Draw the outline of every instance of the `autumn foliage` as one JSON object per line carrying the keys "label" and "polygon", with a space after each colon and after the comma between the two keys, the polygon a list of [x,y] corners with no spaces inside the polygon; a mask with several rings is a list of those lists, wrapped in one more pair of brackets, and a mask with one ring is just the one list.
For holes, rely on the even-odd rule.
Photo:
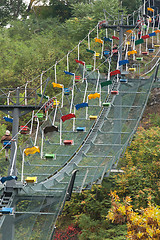
{"label": "autumn foliage", "polygon": [[127,239],[134,240],[143,239],[147,240],[145,239],[159,240],[160,238],[160,207],[155,205],[151,204],[150,199],[148,199],[148,207],[144,209],[144,208],[139,209],[141,210],[133,210],[133,208],[131,204],[131,197],[126,197],[121,203],[116,191],[112,192],[111,190],[112,206],[109,212],[108,211],[107,219],[111,220],[113,223],[117,224],[121,224],[125,222],[126,220],[127,224]]}
{"label": "autumn foliage", "polygon": [[159,139],[160,133],[160,127],[153,127],[147,130],[141,127],[140,127],[137,132],[134,139],[131,144],[127,149],[124,157],[121,161],[121,165],[120,167],[124,170],[124,174],[118,175],[115,180],[116,184],[115,191],[116,189],[120,198],[126,196],[131,196],[133,201],[133,205],[137,207],[135,208],[147,207],[148,196],[152,195],[152,201],[159,205],[160,205],[160,183],[159,179],[160,173],[160,137]]}
{"label": "autumn foliage", "polygon": [[77,240],[77,235],[80,234],[80,230],[74,226],[73,225],[69,225],[66,229],[62,230],[58,230],[55,234],[54,240]]}

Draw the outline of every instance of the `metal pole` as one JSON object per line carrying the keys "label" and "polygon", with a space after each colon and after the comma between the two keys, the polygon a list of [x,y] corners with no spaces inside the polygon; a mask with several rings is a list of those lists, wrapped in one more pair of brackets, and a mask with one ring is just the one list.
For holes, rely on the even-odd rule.
{"label": "metal pole", "polygon": [[22,168],[21,177],[21,181],[23,184],[23,180],[24,168],[24,151],[23,149],[22,160]]}
{"label": "metal pole", "polygon": [[62,145],[62,120],[60,118],[60,145]]}
{"label": "metal pole", "polygon": [[38,134],[39,126],[39,121],[38,116],[36,120],[37,120],[37,126],[36,133],[35,137],[34,146],[36,146]]}
{"label": "metal pole", "polygon": [[[122,59],[122,51],[123,37],[123,28],[124,27],[120,26],[119,39],[119,61],[123,60]],[[120,10],[118,11],[122,13],[121,16],[121,25],[123,25],[123,11],[124,10]],[[124,65],[120,66],[120,70],[122,73],[123,69],[123,66]]]}
{"label": "metal pole", "polygon": [[[19,121],[20,111],[18,107],[13,109],[13,118],[12,133],[12,137],[14,140],[11,145],[11,164],[9,168],[9,174],[11,169],[12,163],[13,165],[13,172],[11,173],[15,176],[17,175],[16,166],[16,164],[17,152],[15,156],[15,153],[16,149],[16,144],[19,145],[18,144],[18,137],[19,125]],[[19,93],[20,91],[19,86],[16,91],[16,105],[19,105]],[[14,165],[13,162],[14,158],[15,157],[15,160]],[[15,141],[16,143],[15,145]]]}
{"label": "metal pole", "polygon": [[[75,130],[75,123],[76,119],[74,117],[73,119],[73,133]],[[76,114],[76,108],[74,106],[74,114]]]}
{"label": "metal pole", "polygon": [[81,42],[79,42],[78,47],[78,61],[79,59],[79,47]]}
{"label": "metal pole", "polygon": [[25,105],[27,105],[27,89],[28,81],[25,85]]}
{"label": "metal pole", "polygon": [[43,148],[44,134],[44,130],[42,128],[42,134],[41,147],[41,160],[43,157]]}

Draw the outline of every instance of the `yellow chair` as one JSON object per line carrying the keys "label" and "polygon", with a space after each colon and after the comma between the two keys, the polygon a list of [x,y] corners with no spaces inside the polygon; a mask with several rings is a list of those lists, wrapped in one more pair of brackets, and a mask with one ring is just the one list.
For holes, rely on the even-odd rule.
{"label": "yellow chair", "polygon": [[25,179],[26,183],[36,183],[37,181],[37,177],[28,177]]}
{"label": "yellow chair", "polygon": [[97,118],[97,116],[90,115],[89,118],[91,120],[96,120]]}
{"label": "yellow chair", "polygon": [[129,68],[129,71],[136,71],[136,68]]}
{"label": "yellow chair", "polygon": [[99,57],[100,55],[100,53],[95,53],[95,57]]}

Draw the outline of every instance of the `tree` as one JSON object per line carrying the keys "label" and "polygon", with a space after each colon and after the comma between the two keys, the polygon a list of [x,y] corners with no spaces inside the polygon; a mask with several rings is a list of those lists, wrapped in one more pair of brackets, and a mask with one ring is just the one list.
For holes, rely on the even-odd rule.
{"label": "tree", "polygon": [[124,1],[120,1],[122,2],[122,5],[124,8],[125,6],[129,14],[130,13],[134,13],[132,12],[139,8],[142,4],[142,1],[140,0],[131,0],[133,1],[126,0],[122,0]]}
{"label": "tree", "polygon": [[51,17],[56,18],[54,17],[58,17],[61,22],[63,22],[67,19],[71,17],[71,8],[69,3],[68,2],[67,0],[66,2],[64,1],[51,0],[50,3],[50,13]]}
{"label": "tree", "polygon": [[86,0],[50,0],[50,8],[48,8],[48,16],[53,17],[53,18],[58,17],[60,21],[60,22],[64,22],[65,20],[70,18],[72,15],[72,10],[73,6],[77,4],[86,3],[86,4],[93,2],[95,1],[91,0],[93,1],[87,1],[87,3],[86,2]]}
{"label": "tree", "polygon": [[22,0],[1,0],[0,3],[0,25],[2,26],[6,25],[9,20],[16,19],[19,15],[23,13],[25,9],[25,5]]}
{"label": "tree", "polygon": [[29,12],[32,8],[33,7],[40,3],[43,5],[46,5],[47,0],[30,0],[30,2],[27,9],[27,12]]}

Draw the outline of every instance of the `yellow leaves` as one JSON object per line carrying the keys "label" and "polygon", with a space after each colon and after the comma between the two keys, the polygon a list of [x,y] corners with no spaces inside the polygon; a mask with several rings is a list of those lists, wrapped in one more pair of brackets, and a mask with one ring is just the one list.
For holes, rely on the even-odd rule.
{"label": "yellow leaves", "polygon": [[132,211],[132,205],[130,205],[126,207],[126,210],[128,213]]}
{"label": "yellow leaves", "polygon": [[112,220],[112,224],[114,221],[114,215],[112,211],[109,211],[107,217],[111,222]]}
{"label": "yellow leaves", "polygon": [[156,229],[156,234],[160,235],[160,229]]}
{"label": "yellow leaves", "polygon": [[138,238],[141,238],[144,234],[142,232],[138,232],[137,235]]}
{"label": "yellow leaves", "polygon": [[120,201],[118,194],[117,196],[117,191],[113,190],[115,191],[111,191],[110,196],[111,194],[112,199],[117,202]]}
{"label": "yellow leaves", "polygon": [[125,206],[120,206],[118,209],[118,211],[122,213],[123,216],[124,214],[125,216],[126,212]]}
{"label": "yellow leaves", "polygon": [[[141,214],[136,213],[132,211],[130,214],[129,218],[128,231],[128,236],[130,233],[131,237],[136,239],[136,237],[141,238],[144,234],[146,240],[147,239],[156,239],[158,240],[160,237],[160,209],[158,206],[154,206],[149,203],[149,207],[141,210]],[[141,228],[140,229],[140,230],[137,229]]]}
{"label": "yellow leaves", "polygon": [[[108,213],[107,218],[113,223],[120,224],[125,221],[127,220],[127,239],[153,239],[157,240],[160,239],[160,208],[159,206],[155,206],[151,204],[151,201],[148,203],[148,207],[144,209],[134,211],[130,203],[133,200],[129,197],[127,197],[121,202],[120,203],[119,198],[116,191],[112,191],[111,193],[112,199],[112,206]],[[140,194],[144,193],[141,189]],[[150,199],[151,200],[151,196]]]}
{"label": "yellow leaves", "polygon": [[128,203],[132,202],[132,201],[131,197],[127,196],[126,195],[125,202]]}
{"label": "yellow leaves", "polygon": [[153,238],[154,232],[153,228],[146,228],[146,231],[151,238],[152,240]]}

